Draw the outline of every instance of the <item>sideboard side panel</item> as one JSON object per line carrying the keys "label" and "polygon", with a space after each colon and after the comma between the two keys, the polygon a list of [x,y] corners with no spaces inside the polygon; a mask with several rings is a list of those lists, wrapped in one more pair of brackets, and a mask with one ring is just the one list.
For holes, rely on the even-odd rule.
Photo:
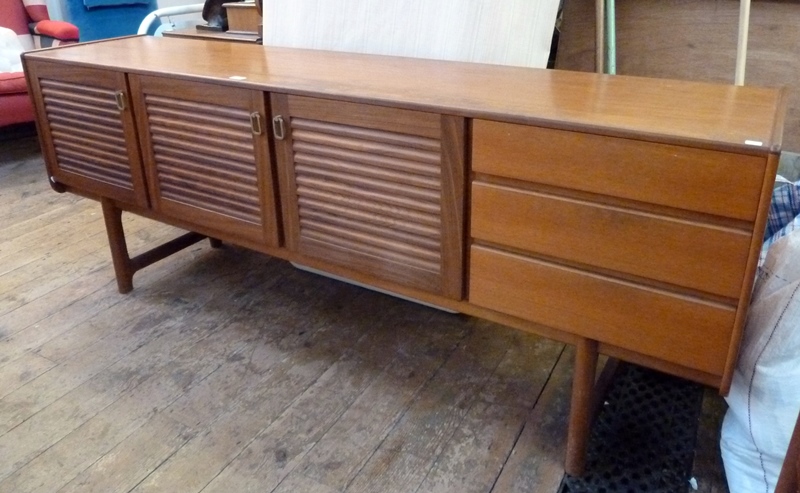
{"label": "sideboard side panel", "polygon": [[758,262],[763,243],[763,237],[766,226],[779,159],[779,154],[770,154],[764,164],[765,170],[758,207],[758,214],[754,225],[749,257],[745,269],[738,308],[729,345],[727,361],[720,388],[720,395],[728,395],[738,357],[740,344],[745,326],[753,288],[758,267]]}

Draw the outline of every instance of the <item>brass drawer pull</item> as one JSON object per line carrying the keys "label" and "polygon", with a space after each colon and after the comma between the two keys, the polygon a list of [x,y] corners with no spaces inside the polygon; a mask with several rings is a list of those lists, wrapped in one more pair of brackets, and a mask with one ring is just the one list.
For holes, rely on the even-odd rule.
{"label": "brass drawer pull", "polygon": [[273,131],[275,139],[279,140],[283,140],[285,137],[285,132],[284,121],[283,116],[279,115],[273,118]]}
{"label": "brass drawer pull", "polygon": [[261,115],[257,112],[253,112],[250,116],[252,133],[255,135],[261,135],[263,130],[262,127]]}
{"label": "brass drawer pull", "polygon": [[125,110],[126,108],[126,99],[124,91],[116,91],[114,94],[115,99],[117,107],[121,112]]}

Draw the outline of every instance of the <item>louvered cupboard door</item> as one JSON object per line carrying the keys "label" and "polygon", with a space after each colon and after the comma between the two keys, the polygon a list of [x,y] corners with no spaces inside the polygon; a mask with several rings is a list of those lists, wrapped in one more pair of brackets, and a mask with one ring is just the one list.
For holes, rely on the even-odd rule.
{"label": "louvered cupboard door", "polygon": [[145,169],[154,209],[164,214],[205,227],[211,233],[234,242],[238,239],[247,245],[278,246],[278,237],[274,189],[267,137],[265,96],[263,92],[220,85],[158,77],[130,75],[130,80],[135,107]]}
{"label": "louvered cupboard door", "polygon": [[149,204],[144,180],[125,73],[71,66],[67,71],[63,65],[28,61],[26,68],[30,76],[40,138],[50,179],[54,185],[61,184],[86,192],[145,207]]}
{"label": "louvered cupboard door", "polygon": [[464,125],[463,119],[431,113],[272,93],[273,126],[287,248],[306,256],[356,271],[370,279],[382,279],[399,285],[460,299],[463,291]]}

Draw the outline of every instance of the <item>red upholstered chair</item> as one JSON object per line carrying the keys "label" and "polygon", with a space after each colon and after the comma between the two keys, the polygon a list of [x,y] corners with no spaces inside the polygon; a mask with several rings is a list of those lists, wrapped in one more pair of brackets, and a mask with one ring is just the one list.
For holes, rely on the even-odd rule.
{"label": "red upholstered chair", "polygon": [[[50,20],[44,0],[0,0],[0,27],[8,28],[16,33],[19,42],[25,50],[78,42],[79,36],[78,29],[74,25],[64,22]],[[32,104],[28,95],[23,72],[16,71],[0,71],[0,128],[11,124],[34,121],[34,114]]]}

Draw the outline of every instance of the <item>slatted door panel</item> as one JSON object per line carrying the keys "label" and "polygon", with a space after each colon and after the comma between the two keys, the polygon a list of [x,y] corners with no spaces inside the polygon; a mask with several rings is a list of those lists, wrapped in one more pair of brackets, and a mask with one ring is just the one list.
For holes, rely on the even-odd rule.
{"label": "slatted door panel", "polygon": [[368,131],[355,127],[295,118],[292,122],[293,144],[301,241],[312,240],[337,246],[404,265],[434,277],[440,276],[441,255],[440,143],[437,139],[402,137],[388,132]]}
{"label": "slatted door panel", "polygon": [[[288,247],[298,252],[407,286],[459,298],[461,287],[460,221],[461,199],[454,196],[453,170],[464,164],[446,150],[454,145],[442,138],[442,119],[440,115],[299,97],[272,96],[278,136],[277,146]],[[456,218],[449,224],[443,223],[443,215]]]}
{"label": "slatted door panel", "polygon": [[38,86],[36,103],[49,171],[54,181],[99,195],[143,206],[147,206],[147,192],[145,187],[125,76],[121,73],[78,68],[67,71],[48,64],[32,63],[33,83]]}
{"label": "slatted door panel", "polygon": [[193,82],[137,76],[130,81],[136,95],[137,113],[145,151],[145,167],[155,208],[161,212],[198,223],[236,238],[278,246],[278,234],[276,226],[272,174],[263,123],[266,114],[264,96],[261,92]]}

